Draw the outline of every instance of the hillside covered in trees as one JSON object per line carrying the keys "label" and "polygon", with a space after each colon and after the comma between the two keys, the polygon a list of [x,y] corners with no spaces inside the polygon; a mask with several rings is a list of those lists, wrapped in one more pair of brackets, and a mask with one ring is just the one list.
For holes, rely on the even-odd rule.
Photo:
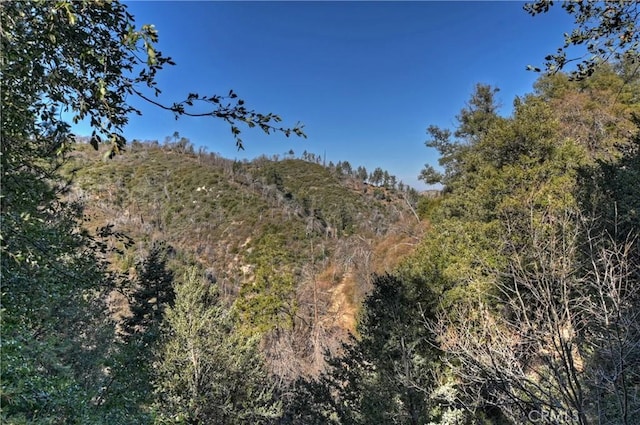
{"label": "hillside covered in trees", "polygon": [[[356,311],[369,287],[370,274],[390,268],[417,245],[423,228],[416,211],[419,195],[415,190],[402,185],[402,191],[385,180],[374,185],[362,166],[352,170],[348,162],[322,166],[315,156],[303,153],[304,160],[293,157],[234,161],[201,152],[197,154],[186,138],[164,143],[132,141],[128,153],[104,162],[88,145],[78,145],[62,172],[74,180],[67,199],[84,204],[85,227],[112,235],[107,243],[113,254],[106,256],[114,272],[128,274],[151,247],[161,241],[170,253],[172,269],[180,276],[195,265],[218,288],[223,304],[234,308],[244,333],[267,338],[269,363],[282,379],[291,380],[301,375],[314,374],[322,367],[324,350],[333,349],[346,332],[353,329]],[[125,294],[133,289],[122,288],[123,294],[112,294],[120,303],[121,314],[129,315]]]}
{"label": "hillside covered in trees", "polygon": [[[638,55],[637,2],[568,2],[561,5],[577,22],[564,47],[547,57],[546,68],[528,95],[513,99],[513,113],[499,115],[495,87],[479,83],[449,129],[428,125],[426,146],[439,150],[440,164],[427,164],[419,177],[443,187],[439,197],[422,196],[380,168],[372,170],[344,161],[326,164],[318,154],[288,152],[284,156],[236,162],[195,148],[177,134],[162,143],[124,139],[129,95],[151,99],[157,71],[172,61],[153,48],[158,39],[152,26],[136,30],[122,3],[60,2],[3,2],[2,48],[1,345],[0,419],[3,423],[28,424],[633,424],[640,422],[640,64]],[[240,147],[240,125],[302,137],[302,127],[279,127],[280,116],[252,111],[232,92],[223,97],[190,94],[184,102],[159,106],[180,115],[204,115],[189,108],[199,101],[214,109],[207,115],[227,122]],[[93,123],[95,134],[77,138],[58,112],[62,105]],[[591,55],[571,72],[564,48],[584,44]],[[548,10],[552,2],[538,1],[525,7],[533,16]]]}

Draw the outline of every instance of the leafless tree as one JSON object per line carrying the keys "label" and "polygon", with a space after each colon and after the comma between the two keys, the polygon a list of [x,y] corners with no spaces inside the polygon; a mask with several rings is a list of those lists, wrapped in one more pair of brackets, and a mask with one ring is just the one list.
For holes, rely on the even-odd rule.
{"label": "leafless tree", "polygon": [[622,242],[603,232],[594,231],[593,221],[568,211],[560,215],[548,213],[531,214],[527,228],[523,229],[521,224],[506,232],[504,246],[508,259],[508,266],[495,274],[497,292],[491,295],[480,295],[474,300],[442,313],[437,324],[429,324],[439,336],[441,347],[451,358],[451,367],[458,373],[470,403],[477,401],[499,407],[505,415],[515,422],[626,424],[640,423],[640,288],[638,243],[632,234]]}

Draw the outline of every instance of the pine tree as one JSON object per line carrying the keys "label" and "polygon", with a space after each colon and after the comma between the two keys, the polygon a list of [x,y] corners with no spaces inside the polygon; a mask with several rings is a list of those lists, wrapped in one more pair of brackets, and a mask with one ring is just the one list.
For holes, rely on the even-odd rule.
{"label": "pine tree", "polygon": [[161,419],[189,423],[220,425],[245,424],[270,424],[281,415],[280,403],[274,398],[273,386],[268,378],[256,338],[246,339],[235,327],[232,313],[221,305],[217,288],[204,278],[200,278],[196,270],[192,269],[175,288],[176,296],[174,305],[166,309],[165,337],[160,359],[156,365],[156,394],[158,399],[156,409]]}
{"label": "pine tree", "polygon": [[124,330],[130,335],[144,332],[160,323],[165,308],[173,303],[175,296],[173,288],[173,272],[167,268],[168,253],[171,249],[166,243],[155,241],[152,246],[149,253],[136,267],[136,278],[131,298],[130,309],[133,315],[126,319],[123,325]]}

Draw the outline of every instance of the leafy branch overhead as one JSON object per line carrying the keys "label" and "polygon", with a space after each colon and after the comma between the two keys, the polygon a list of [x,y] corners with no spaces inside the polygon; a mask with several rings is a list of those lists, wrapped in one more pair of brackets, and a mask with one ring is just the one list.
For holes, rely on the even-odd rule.
{"label": "leafy branch overhead", "polygon": [[[134,93],[145,100],[163,109],[173,112],[177,120],[180,116],[201,117],[209,116],[222,119],[230,124],[232,133],[238,149],[243,149],[243,142],[240,137],[241,131],[235,123],[243,122],[250,128],[258,127],[267,134],[279,132],[288,137],[293,134],[297,136],[307,138],[303,130],[303,124],[298,123],[292,128],[281,127],[274,124],[279,123],[283,120],[279,115],[271,113],[264,114],[246,108],[244,100],[240,99],[234,91],[230,90],[227,96],[214,95],[210,96],[205,96],[194,93],[190,93],[184,101],[174,103],[169,107],[150,98],[134,88]],[[194,107],[195,103],[203,103],[215,106],[213,110],[206,112],[191,112],[187,109]]]}
{"label": "leafy branch overhead", "polygon": [[[208,116],[224,120],[229,124],[238,149],[243,147],[239,125],[243,123],[249,127],[259,127],[268,134],[277,132],[306,138],[301,123],[291,128],[277,125],[282,119],[274,113],[262,114],[246,107],[243,101],[231,90],[227,96],[207,96],[191,93],[182,101],[167,105],[155,99],[161,92],[157,85],[156,75],[164,66],[176,64],[155,47],[159,34],[153,25],[143,25],[136,30],[134,18],[127,10],[127,6],[118,2],[61,1],[2,2],[2,73],[3,87],[12,88],[2,92],[3,113],[22,117],[17,122],[32,117],[34,126],[50,126],[70,138],[69,125],[60,116],[61,111],[70,113],[73,124],[87,119],[93,129],[92,144],[96,149],[103,140],[111,143],[110,156],[118,153],[126,143],[122,134],[131,113],[141,115],[141,111],[130,104],[130,96],[136,96],[175,114],[176,118],[182,116]],[[195,103],[204,103],[213,108],[206,112],[194,111]],[[10,138],[18,135],[4,134]]]}
{"label": "leafy branch overhead", "polygon": [[[545,57],[545,70],[549,73],[554,73],[563,69],[571,63],[576,62],[576,69],[571,72],[572,77],[580,80],[592,75],[598,65],[605,62],[613,63],[632,58],[637,62],[638,58],[638,47],[640,43],[638,0],[627,0],[600,2],[592,0],[577,0],[561,2],[561,7],[569,14],[575,17],[576,27],[569,33],[564,34],[564,45],[557,49],[556,53]],[[537,0],[524,6],[525,11],[534,16],[548,12],[555,2],[551,0]],[[575,57],[567,57],[568,50],[578,46],[584,47],[586,52]],[[529,65],[528,69],[540,72],[542,69]]]}

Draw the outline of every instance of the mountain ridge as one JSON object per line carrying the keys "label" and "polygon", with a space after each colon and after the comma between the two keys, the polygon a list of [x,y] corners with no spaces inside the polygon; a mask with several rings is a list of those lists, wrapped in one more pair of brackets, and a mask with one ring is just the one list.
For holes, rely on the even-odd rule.
{"label": "mountain ridge", "polygon": [[[248,333],[258,333],[266,341],[263,345],[273,371],[289,379],[323,370],[323,351],[336,349],[349,332],[353,332],[360,304],[369,289],[371,274],[389,272],[402,258],[410,253],[422,234],[425,224],[416,218],[415,207],[420,195],[407,186],[402,191],[392,186],[374,185],[316,162],[291,157],[276,160],[263,157],[252,161],[233,161],[208,153],[196,153],[183,144],[160,144],[133,142],[128,152],[106,161],[86,144],[79,143],[65,172],[74,176],[70,197],[84,203],[87,229],[111,226],[113,231],[129,236],[135,243],[129,248],[120,245],[121,253],[115,254],[112,262],[117,272],[128,273],[155,241],[164,241],[180,253],[172,265],[178,276],[188,263],[195,263],[217,284],[227,304],[237,309]],[[277,364],[279,345],[303,346],[291,354],[300,358],[297,367],[292,369]],[[279,306],[271,316],[265,314],[275,305]]]}

